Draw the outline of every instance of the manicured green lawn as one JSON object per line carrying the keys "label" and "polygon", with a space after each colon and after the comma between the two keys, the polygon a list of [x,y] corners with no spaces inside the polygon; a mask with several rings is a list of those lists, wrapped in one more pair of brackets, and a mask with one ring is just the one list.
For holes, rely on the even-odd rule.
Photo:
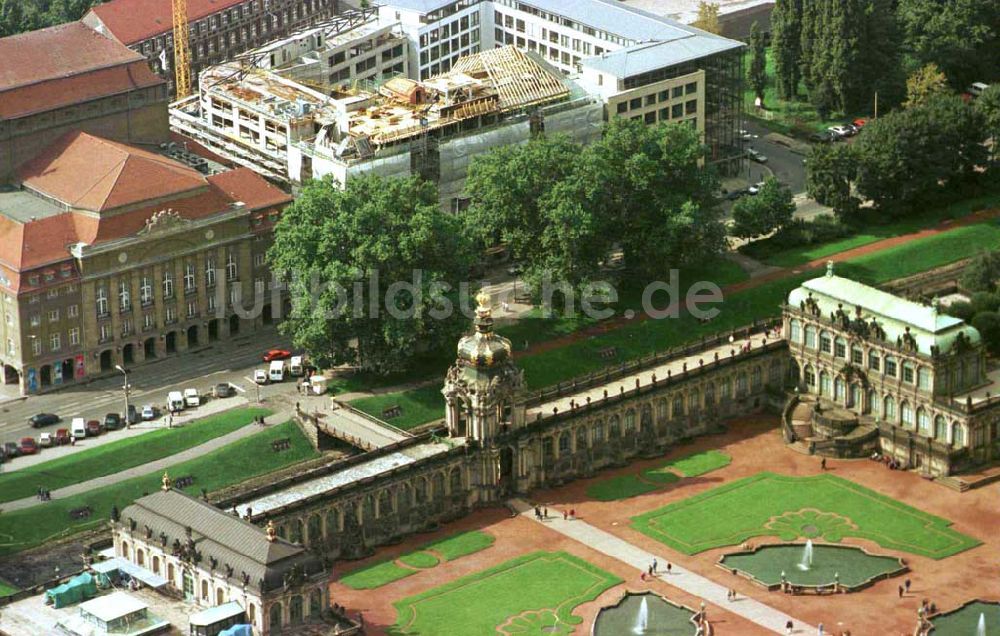
{"label": "manicured green lawn", "polygon": [[849,481],[827,474],[805,477],[784,476],[762,472],[635,517],[631,520],[634,528],[681,552],[692,555],[713,548],[738,544],[752,537],[778,534],[783,540],[790,541],[805,534],[800,511],[817,510],[830,520],[829,531],[821,534],[826,541],[839,541],[842,536],[852,536],[871,540],[884,547],[938,559],[949,556],[978,545],[979,541],[950,529],[950,521],[926,513]]}
{"label": "manicured green lawn", "polygon": [[[534,552],[394,603],[399,615],[393,633],[400,634],[471,636],[500,633],[563,634],[572,632],[572,627],[583,621],[571,612],[576,606],[594,599],[605,590],[622,582],[619,578],[565,552]],[[551,630],[542,631],[544,627],[555,627]]]}
{"label": "manicured green lawn", "polygon": [[[495,537],[482,531],[469,531],[454,535],[420,546],[414,550],[393,560],[384,561],[352,571],[340,579],[341,583],[353,589],[374,589],[411,575],[422,569],[432,568],[439,563],[438,554],[445,561],[451,561],[466,555],[480,551],[494,544]],[[403,568],[399,563],[408,566]]]}
{"label": "manicured green lawn", "polygon": [[[629,498],[657,490],[659,486],[640,479],[638,475],[629,475],[615,476],[595,482],[587,487],[586,493],[589,498],[601,501],[611,501]],[[676,475],[673,480],[676,481]]]}
{"label": "manicured green lawn", "polygon": [[115,473],[178,453],[248,425],[255,416],[271,414],[269,410],[257,408],[239,408],[188,423],[178,428],[157,430],[136,436],[122,439],[22,469],[0,474],[0,503],[33,496],[39,486],[52,490]]}
{"label": "manicured green lawn", "polygon": [[[382,394],[353,400],[349,403],[354,407],[378,418],[383,419],[383,411],[393,406],[400,406],[401,414],[397,417],[385,420],[388,424],[401,429],[406,430],[444,417],[444,401],[440,384],[434,384],[405,391]],[[441,369],[441,378],[446,370]]]}
{"label": "manicured green lawn", "polygon": [[423,546],[422,550],[432,550],[443,557],[447,562],[488,548],[496,541],[494,536],[482,531],[468,531],[451,536]]}
{"label": "manicured green lawn", "polygon": [[693,454],[668,462],[661,467],[647,470],[643,475],[647,478],[651,478],[653,474],[661,474],[665,472],[678,473],[685,477],[696,477],[729,465],[732,461],[732,457],[716,449]]}
{"label": "manicured green lawn", "polygon": [[341,578],[339,582],[348,587],[359,590],[364,589],[374,589],[415,574],[419,570],[401,567],[392,561],[386,561],[354,571]]}
{"label": "manicured green lawn", "polygon": [[[32,547],[49,541],[103,525],[110,517],[112,506],[117,505],[119,511],[136,499],[160,487],[161,473],[151,473],[80,495],[59,499],[34,507],[0,514],[0,556]],[[168,471],[172,477],[194,476],[194,483],[184,491],[198,495],[203,488],[211,492],[304,460],[315,458],[318,454],[294,423],[287,422],[238,441],[207,455],[172,466]],[[282,438],[289,438],[292,446],[287,450],[274,453],[270,442]],[[89,506],[92,514],[84,520],[72,520],[69,511]]]}

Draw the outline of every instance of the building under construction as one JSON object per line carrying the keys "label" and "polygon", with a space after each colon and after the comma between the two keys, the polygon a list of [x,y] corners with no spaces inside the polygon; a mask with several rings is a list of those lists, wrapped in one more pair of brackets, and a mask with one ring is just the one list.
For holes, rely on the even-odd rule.
{"label": "building under construction", "polygon": [[419,175],[438,183],[443,205],[458,207],[470,158],[495,146],[522,142],[537,131],[563,132],[585,144],[599,134],[603,119],[603,105],[538,57],[509,45],[460,58],[450,71],[419,82],[399,76],[354,86],[337,85],[313,88],[287,78],[277,72],[235,62],[206,69],[201,76],[199,95],[175,104],[171,112],[171,125],[220,154],[274,178],[293,184],[331,174],[340,185],[359,173],[372,172],[385,176]]}

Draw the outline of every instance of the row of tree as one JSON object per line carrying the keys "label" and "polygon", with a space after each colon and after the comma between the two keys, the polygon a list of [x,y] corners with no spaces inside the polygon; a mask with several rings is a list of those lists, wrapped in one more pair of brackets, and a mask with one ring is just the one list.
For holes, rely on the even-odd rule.
{"label": "row of tree", "polygon": [[94,4],[99,4],[99,0],[0,0],[0,38],[80,19]]}
{"label": "row of tree", "polygon": [[781,99],[798,100],[802,85],[819,114],[825,119],[832,111],[849,112],[870,111],[877,92],[880,108],[894,106],[902,101],[905,91],[905,77],[931,63],[943,71],[953,89],[962,91],[975,81],[992,81],[1000,77],[1000,4],[992,0],[899,0],[895,2],[880,0],[776,0],[771,19],[771,33],[776,92]]}
{"label": "row of tree", "polygon": [[[1000,86],[994,85],[972,103],[946,91],[910,96],[907,106],[867,123],[853,144],[836,144],[815,146],[807,162],[807,193],[821,203],[831,206],[840,219],[857,219],[862,212],[897,217],[915,210],[919,204],[949,194],[960,194],[967,186],[995,176],[987,144],[989,137],[1000,138]],[[862,207],[862,201],[871,201],[872,207]]]}

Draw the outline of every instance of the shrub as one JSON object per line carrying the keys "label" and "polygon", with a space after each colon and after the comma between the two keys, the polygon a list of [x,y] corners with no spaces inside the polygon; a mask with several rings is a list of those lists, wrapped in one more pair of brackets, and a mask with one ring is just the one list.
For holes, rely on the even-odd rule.
{"label": "shrub", "polygon": [[1000,306],[1000,294],[989,292],[977,292],[971,296],[971,306],[974,314],[978,314],[982,312],[995,312]]}
{"label": "shrub", "polygon": [[1000,355],[1000,314],[993,311],[986,311],[975,314],[971,324],[978,330],[989,353],[994,356]]}
{"label": "shrub", "polygon": [[976,312],[970,302],[961,301],[952,303],[947,307],[945,313],[960,319],[968,323],[970,323]]}

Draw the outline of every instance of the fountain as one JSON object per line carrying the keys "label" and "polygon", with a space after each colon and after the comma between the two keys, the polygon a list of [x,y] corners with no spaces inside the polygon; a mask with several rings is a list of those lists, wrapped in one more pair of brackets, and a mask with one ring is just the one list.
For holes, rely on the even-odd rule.
{"label": "fountain", "polygon": [[640,604],[632,631],[633,634],[642,635],[646,632],[648,625],[648,610],[647,599],[643,597]]}
{"label": "fountain", "polygon": [[813,564],[813,545],[811,540],[807,540],[800,563],[798,564],[798,568],[803,571],[807,571],[810,570]]}
{"label": "fountain", "polygon": [[976,632],[976,636],[986,636],[985,615],[982,613],[980,613]]}

